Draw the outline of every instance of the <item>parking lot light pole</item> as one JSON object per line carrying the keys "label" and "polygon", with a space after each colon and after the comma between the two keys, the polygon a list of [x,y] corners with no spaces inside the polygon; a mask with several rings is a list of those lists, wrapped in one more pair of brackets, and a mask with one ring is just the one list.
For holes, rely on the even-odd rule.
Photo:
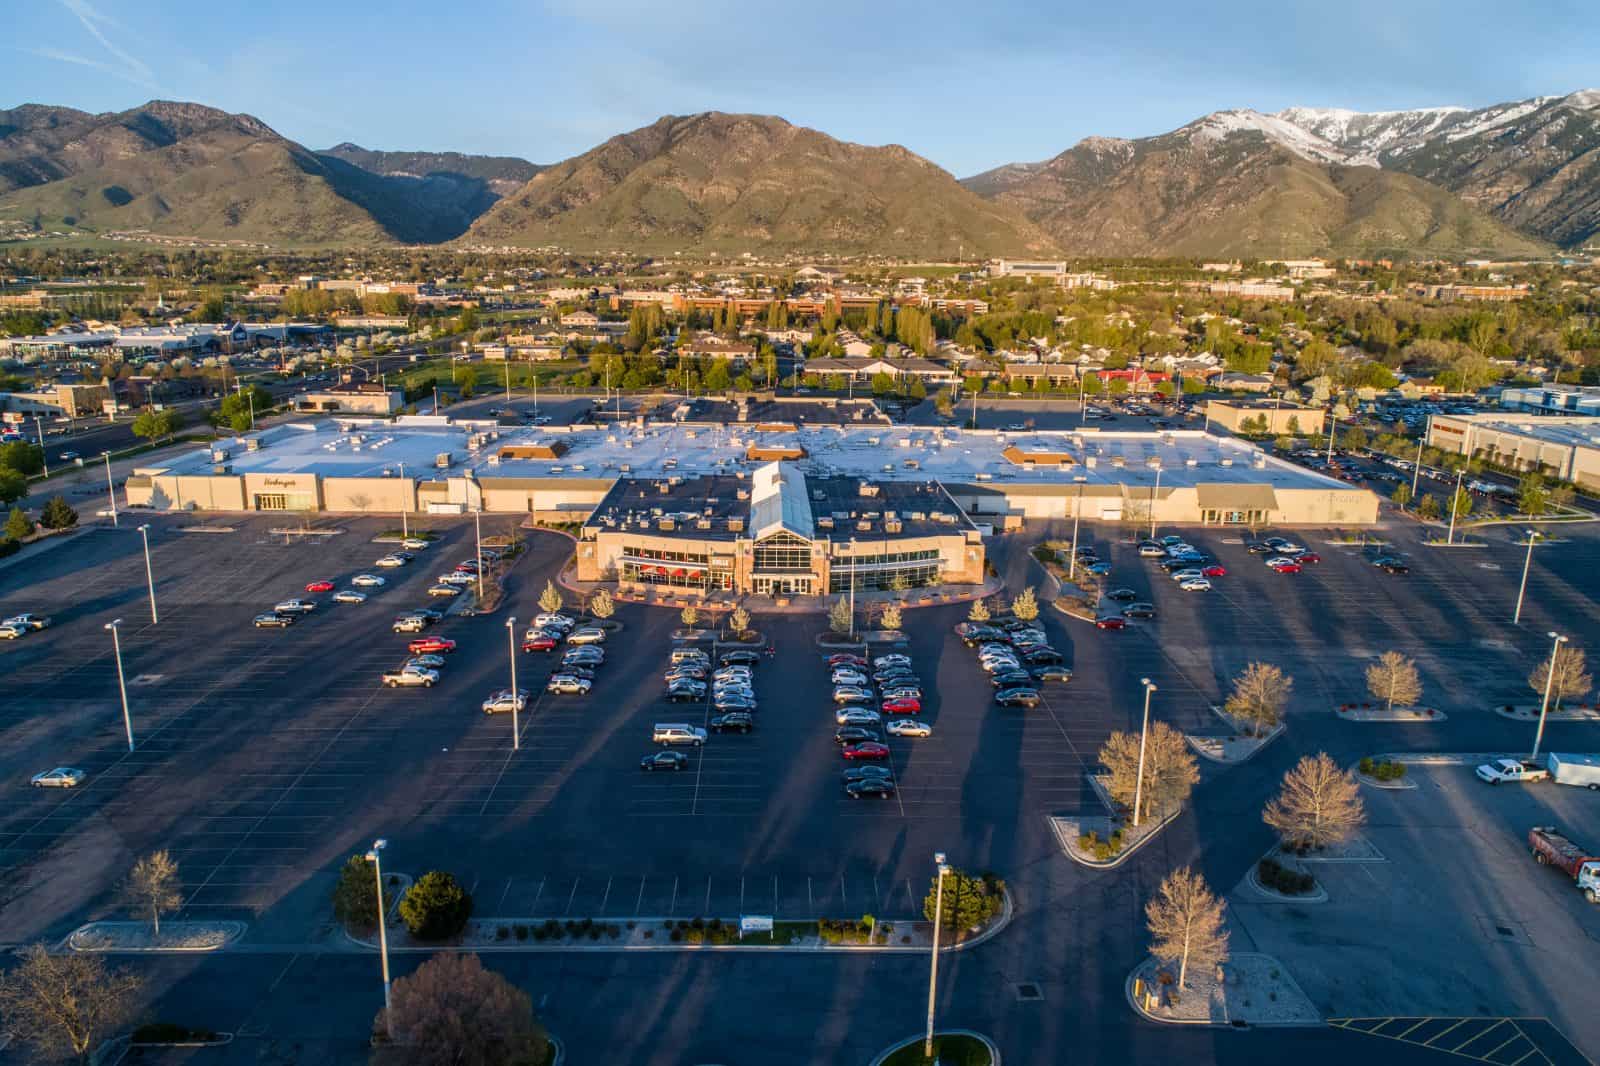
{"label": "parking lot light pole", "polygon": [[158,624],[159,620],[153,582],[153,573],[148,538],[149,524],[143,524],[137,527],[142,536],[144,555],[146,565],[147,579],[152,616],[152,624]]}
{"label": "parking lot light pole", "polygon": [[478,594],[480,606],[484,597],[483,562],[481,530],[481,520],[482,506],[480,501],[478,509],[474,511],[475,522],[476,554]]}
{"label": "parking lot light pole", "polygon": [[378,923],[381,963],[385,1005],[384,1018],[386,1034],[392,1043],[393,1037],[391,1014],[391,982],[386,933],[386,922],[387,916],[384,900],[380,853],[386,846],[386,840],[381,838],[374,842],[371,849],[366,854],[366,859],[373,863],[377,894]]}
{"label": "parking lot light pole", "polygon": [[1150,537],[1154,540],[1156,532],[1156,515],[1155,510],[1162,470],[1161,466],[1157,465],[1155,478],[1150,499]]}
{"label": "parking lot light pole", "polygon": [[131,719],[121,652],[119,631],[123,619],[117,618],[103,626],[112,633],[122,709],[129,752],[134,751],[135,745],[131,725]]}
{"label": "parking lot light pole", "polygon": [[520,732],[518,706],[520,699],[519,691],[517,687],[515,626],[516,622],[515,616],[507,617],[505,624],[508,632],[508,640],[510,664],[513,726],[514,733],[513,740],[513,750],[520,750]]}
{"label": "parking lot light pole", "polygon": [[106,450],[102,454],[105,460],[107,481],[111,515],[114,528],[119,525],[111,467],[110,451]]}
{"label": "parking lot light pole", "polygon": [[857,570],[856,547],[856,539],[852,537],[850,541],[851,553],[849,599],[850,621],[850,632],[854,634],[856,574]]}
{"label": "parking lot light pole", "polygon": [[924,1050],[924,1057],[931,1059],[933,1055],[933,1043],[939,944],[942,916],[943,885],[945,876],[950,870],[944,853],[936,853],[935,860],[937,867],[936,910],[934,918],[934,924]]}
{"label": "parking lot light pole", "polygon": [[1071,556],[1069,563],[1069,580],[1075,579],[1075,574],[1083,493],[1084,484],[1087,480],[1085,476],[1077,476],[1073,478],[1078,487],[1074,514],[1074,519]]}
{"label": "parking lot light pole", "polygon": [[1525,592],[1531,564],[1531,557],[1536,538],[1543,536],[1540,531],[1530,529],[1526,531],[1528,539],[1528,548],[1525,559],[1513,621],[1513,625],[1520,625],[1520,616],[1523,605]]}
{"label": "parking lot light pole", "polygon": [[1569,639],[1565,636],[1551,631],[1546,635],[1553,640],[1552,651],[1542,698],[1534,745],[1529,758],[1529,762],[1537,760],[1546,721],[1546,716],[1551,695],[1559,650],[1562,644]]}
{"label": "parking lot light pole", "polygon": [[1337,424],[1337,415],[1330,412],[1329,440],[1328,445],[1327,462],[1331,465],[1333,458],[1336,426]]}
{"label": "parking lot light pole", "polygon": [[1455,490],[1450,501],[1450,521],[1447,536],[1447,544],[1453,544],[1453,536],[1456,523],[1459,502],[1461,493],[1461,486],[1465,470],[1465,464],[1458,471],[1458,477]]}
{"label": "parking lot light pole", "polygon": [[41,453],[41,458],[43,465],[43,474],[47,479],[49,476],[49,470],[46,452],[46,444],[44,432],[42,428],[42,419],[38,416],[35,417],[36,427],[36,432]]}
{"label": "parking lot light pole", "polygon": [[1146,742],[1151,695],[1158,687],[1146,677],[1139,680],[1145,691],[1143,715],[1141,729],[1138,765],[1136,773],[1136,785],[1133,814],[1133,827],[1140,825],[1140,809],[1142,797],[1142,777],[1146,751]]}
{"label": "parking lot light pole", "polygon": [[402,462],[398,464],[399,476],[402,483],[402,505],[401,509],[402,527],[402,540],[409,539],[407,512],[409,502],[406,498],[406,492],[404,482],[404,464]]}
{"label": "parking lot light pole", "polygon": [[1414,506],[1419,484],[1425,440],[1425,436],[1419,439],[1416,462],[1414,464],[1414,469],[1413,480],[1411,490],[1411,495]]}

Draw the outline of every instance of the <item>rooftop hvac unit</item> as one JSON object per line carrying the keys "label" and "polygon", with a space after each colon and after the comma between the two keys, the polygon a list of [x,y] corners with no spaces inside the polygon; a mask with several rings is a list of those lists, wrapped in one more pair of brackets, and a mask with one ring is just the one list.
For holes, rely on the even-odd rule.
{"label": "rooftop hvac unit", "polygon": [[215,448],[211,450],[211,459],[213,463],[223,463],[230,459],[231,455],[230,451],[225,448]]}
{"label": "rooftop hvac unit", "polygon": [[817,528],[831,531],[834,527],[834,520],[830,517],[824,516],[816,519]]}
{"label": "rooftop hvac unit", "polygon": [[1265,469],[1267,464],[1265,455],[1258,455],[1253,460],[1252,464],[1255,469]]}
{"label": "rooftop hvac unit", "polygon": [[1084,457],[1083,462],[1084,467],[1088,469],[1094,469],[1097,465],[1097,457],[1090,455]]}
{"label": "rooftop hvac unit", "polygon": [[696,528],[700,530],[709,530],[712,528],[712,524],[709,518],[699,518],[695,524]]}
{"label": "rooftop hvac unit", "polygon": [[872,530],[873,526],[872,520],[862,519],[857,521],[856,526],[857,530],[863,532],[868,532]]}
{"label": "rooftop hvac unit", "polygon": [[434,464],[436,469],[448,469],[452,464],[452,456],[449,451],[437,453],[435,457]]}
{"label": "rooftop hvac unit", "polygon": [[[876,497],[880,492],[879,487],[869,482],[863,481],[858,483],[858,490],[860,495],[866,497]],[[892,469],[892,464],[885,468]]]}
{"label": "rooftop hvac unit", "polygon": [[1193,457],[1185,459],[1185,465],[1192,468],[1198,466],[1198,461]]}
{"label": "rooftop hvac unit", "polygon": [[213,475],[225,475],[231,473],[231,465],[224,463],[220,463],[213,466]]}
{"label": "rooftop hvac unit", "polygon": [[1114,468],[1120,469],[1125,467],[1126,463],[1125,457],[1121,455],[1112,456],[1112,464]]}
{"label": "rooftop hvac unit", "polygon": [[884,524],[884,532],[890,534],[897,534],[901,532],[903,527],[901,523],[897,521],[890,521],[886,520]]}
{"label": "rooftop hvac unit", "polygon": [[1231,467],[1234,461],[1230,458],[1224,458],[1219,460],[1219,465],[1225,467]]}
{"label": "rooftop hvac unit", "polygon": [[246,440],[247,450],[253,452],[258,451],[262,448],[263,444],[260,438],[253,437]]}
{"label": "rooftop hvac unit", "polygon": [[658,520],[658,529],[664,532],[669,532],[675,530],[676,526],[675,519],[668,517],[663,517]]}
{"label": "rooftop hvac unit", "polygon": [[728,518],[728,529],[733,532],[740,532],[744,530],[745,526],[745,521],[741,518]]}

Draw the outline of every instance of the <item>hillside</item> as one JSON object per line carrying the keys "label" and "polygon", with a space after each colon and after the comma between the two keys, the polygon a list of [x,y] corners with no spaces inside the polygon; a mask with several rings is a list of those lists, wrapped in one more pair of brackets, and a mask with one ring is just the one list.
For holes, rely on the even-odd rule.
{"label": "hillside", "polygon": [[935,256],[1037,253],[1049,250],[1051,242],[1008,207],[989,203],[960,186],[948,173],[899,146],[869,147],[842,142],[775,117],[713,113],[670,117],[610,140],[588,152],[547,168],[475,223],[466,238],[471,242],[533,246],[560,245],[574,250],[787,249]]}
{"label": "hillside", "polygon": [[1315,160],[1287,149],[1259,129],[1202,121],[1170,135],[1131,141],[1091,138],[1051,160],[1025,168],[1004,168],[968,179],[964,184],[1025,213],[1070,253],[1133,256],[1166,255],[1299,256],[1417,251],[1449,256],[1472,252],[1531,253],[1542,247],[1437,188],[1406,175]]}

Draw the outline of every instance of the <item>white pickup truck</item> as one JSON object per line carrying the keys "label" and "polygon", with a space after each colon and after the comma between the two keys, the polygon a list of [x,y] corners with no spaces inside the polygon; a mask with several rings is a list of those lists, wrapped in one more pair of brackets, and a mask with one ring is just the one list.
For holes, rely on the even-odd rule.
{"label": "white pickup truck", "polygon": [[389,687],[414,686],[431,687],[440,677],[438,671],[425,668],[408,667],[399,671],[385,673],[382,678],[382,683]]}
{"label": "white pickup truck", "polygon": [[1503,758],[1476,767],[1476,775],[1481,779],[1491,784],[1497,784],[1503,781],[1538,781],[1550,779],[1549,771],[1537,763],[1528,761]]}

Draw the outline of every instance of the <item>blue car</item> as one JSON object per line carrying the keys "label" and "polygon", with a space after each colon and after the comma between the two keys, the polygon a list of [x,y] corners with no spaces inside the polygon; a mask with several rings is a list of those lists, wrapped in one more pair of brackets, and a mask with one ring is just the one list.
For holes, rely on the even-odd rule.
{"label": "blue car", "polygon": [[1110,562],[1100,561],[1088,565],[1085,569],[1090,573],[1096,575],[1106,575],[1110,573],[1112,569]]}

